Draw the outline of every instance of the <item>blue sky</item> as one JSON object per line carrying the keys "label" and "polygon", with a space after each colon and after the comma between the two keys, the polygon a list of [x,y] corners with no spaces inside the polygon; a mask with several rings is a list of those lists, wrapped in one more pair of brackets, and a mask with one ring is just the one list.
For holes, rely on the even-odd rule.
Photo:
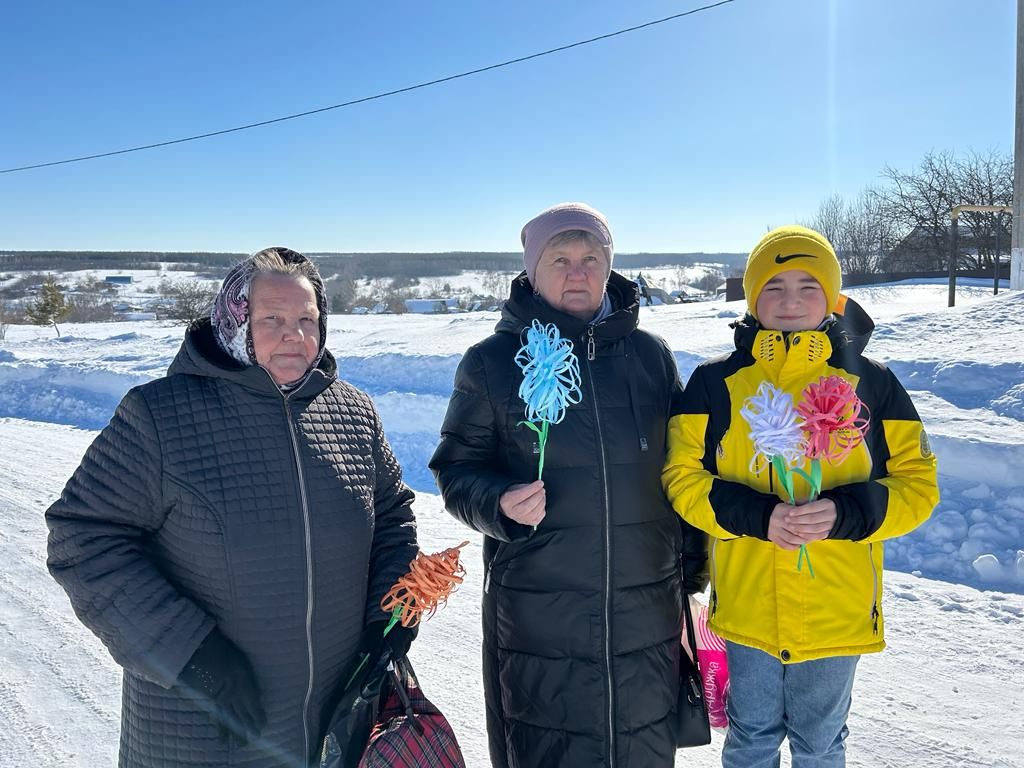
{"label": "blue sky", "polygon": [[[0,249],[110,249],[250,251],[277,243],[305,251],[517,250],[519,228],[533,213],[560,200],[585,200],[607,213],[619,251],[747,251],[767,228],[811,216],[822,199],[834,193],[852,196],[877,181],[884,165],[910,170],[929,150],[1010,152],[1014,135],[1015,1],[1008,0],[737,0],[729,5],[606,41],[412,93],[254,130],[146,152],[0,176]],[[546,0],[355,3],[176,0],[172,2],[7,2],[0,9],[0,169],[166,140],[325,106],[514,58],[698,7],[697,1]]]}

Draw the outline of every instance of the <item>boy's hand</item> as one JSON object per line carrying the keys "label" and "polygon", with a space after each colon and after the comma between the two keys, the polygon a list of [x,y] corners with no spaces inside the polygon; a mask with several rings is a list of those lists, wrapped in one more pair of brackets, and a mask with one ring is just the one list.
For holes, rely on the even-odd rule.
{"label": "boy's hand", "polygon": [[804,544],[827,538],[835,523],[837,514],[834,502],[829,499],[821,499],[797,506],[780,503],[776,505],[769,520],[768,539],[782,549],[793,550]]}
{"label": "boy's hand", "polygon": [[513,485],[500,497],[499,504],[501,513],[514,521],[524,525],[535,526],[542,521],[546,513],[546,495],[542,481],[534,481],[533,483]]}
{"label": "boy's hand", "polygon": [[783,503],[777,503],[770,517],[767,534],[770,541],[785,550],[796,550],[803,542],[796,531],[792,529],[790,518],[791,512],[797,510],[797,507]]}
{"label": "boy's hand", "polygon": [[827,538],[837,519],[837,513],[834,501],[827,499],[820,499],[792,508],[788,516],[789,529],[800,537],[802,544]]}

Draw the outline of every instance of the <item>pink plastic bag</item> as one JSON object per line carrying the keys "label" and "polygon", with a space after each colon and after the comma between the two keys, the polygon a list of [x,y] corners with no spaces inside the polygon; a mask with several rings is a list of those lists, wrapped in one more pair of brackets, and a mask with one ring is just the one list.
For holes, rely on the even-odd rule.
{"label": "pink plastic bag", "polygon": [[[697,649],[697,662],[702,678],[710,725],[715,728],[724,729],[728,727],[728,721],[726,713],[726,702],[729,685],[729,675],[725,642],[709,628],[707,622],[708,608],[690,595],[691,613],[694,617]],[[684,627],[682,635],[682,644],[685,651],[690,655]]]}

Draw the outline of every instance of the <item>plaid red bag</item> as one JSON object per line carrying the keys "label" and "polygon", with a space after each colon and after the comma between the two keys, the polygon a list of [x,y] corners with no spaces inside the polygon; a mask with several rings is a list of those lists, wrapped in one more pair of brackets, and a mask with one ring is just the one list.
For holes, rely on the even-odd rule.
{"label": "plaid red bag", "polygon": [[393,677],[388,695],[379,713],[367,746],[359,763],[359,768],[465,768],[465,762],[453,731],[445,717],[423,694],[408,659],[403,657],[393,661],[394,668],[390,672]]}

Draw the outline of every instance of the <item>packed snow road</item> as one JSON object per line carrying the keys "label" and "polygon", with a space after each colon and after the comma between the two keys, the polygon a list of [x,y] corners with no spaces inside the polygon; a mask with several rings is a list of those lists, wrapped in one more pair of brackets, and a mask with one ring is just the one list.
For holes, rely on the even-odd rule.
{"label": "packed snow road", "polygon": [[[885,595],[889,649],[861,660],[850,721],[849,766],[865,768],[1024,768],[1020,731],[1024,718],[1024,597],[888,571]],[[78,623],[65,596],[46,573],[44,509],[57,495],[95,433],[66,426],[0,418],[0,724],[0,766],[73,767],[94,768],[116,764],[120,698],[120,672],[97,639]],[[438,497],[421,493],[416,504],[422,549],[430,552],[471,539],[465,559],[469,575],[461,591],[424,627],[411,655],[427,693],[452,721],[470,768],[487,767],[479,652],[480,636],[478,603],[481,587],[479,537],[471,535],[443,511]],[[712,746],[678,753],[679,768],[717,767],[722,737],[716,733]]]}

